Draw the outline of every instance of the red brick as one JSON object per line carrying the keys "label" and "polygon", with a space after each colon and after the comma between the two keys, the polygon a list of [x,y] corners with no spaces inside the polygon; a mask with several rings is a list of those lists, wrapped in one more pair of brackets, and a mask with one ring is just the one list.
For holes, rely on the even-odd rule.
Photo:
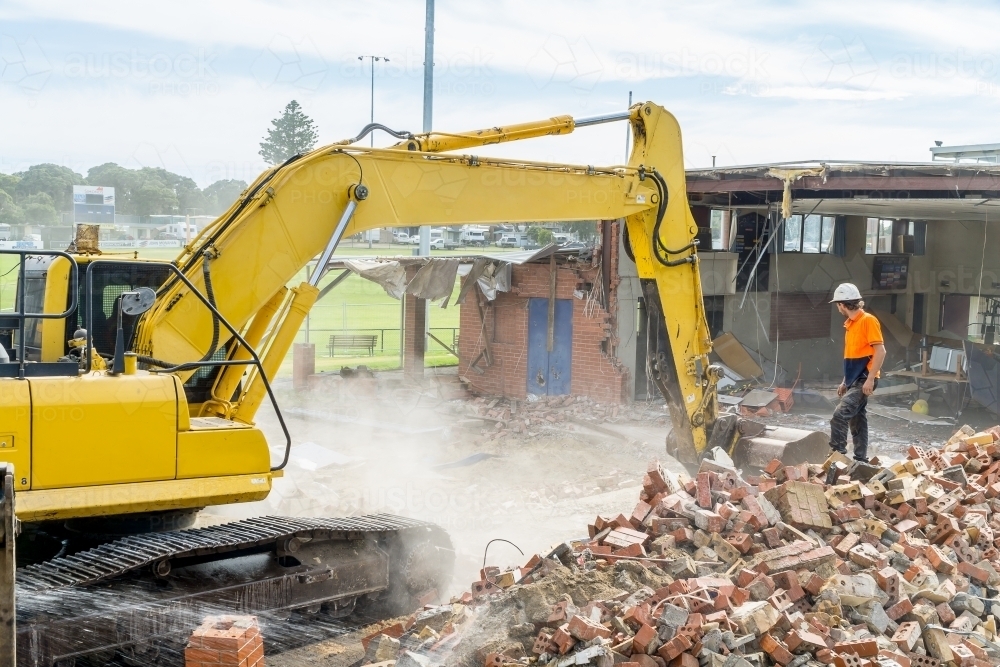
{"label": "red brick", "polygon": [[184,649],[185,663],[189,665],[194,662],[217,663],[221,663],[221,655],[220,651],[213,649],[193,647],[188,647]]}
{"label": "red brick", "polygon": [[552,641],[560,655],[565,654],[576,644],[576,640],[569,633],[564,625],[556,630],[556,631],[552,636]]}
{"label": "red brick", "polygon": [[954,621],[957,615],[945,601],[935,606],[935,608],[942,624],[946,626]]}
{"label": "red brick", "polygon": [[633,652],[643,653],[644,654],[648,652],[648,649],[653,640],[657,637],[657,633],[655,629],[649,625],[643,623],[636,633],[633,638]]}
{"label": "red brick", "polygon": [[602,625],[580,615],[575,615],[569,621],[567,630],[574,638],[585,642],[590,641],[598,637],[607,638],[611,637],[611,631]]}
{"label": "red brick", "polygon": [[710,473],[706,472],[699,472],[696,478],[697,495],[696,497],[699,507],[710,510],[713,506],[711,490]]}
{"label": "red brick", "polygon": [[886,609],[886,613],[889,618],[894,621],[898,621],[903,616],[912,611],[913,607],[912,603],[909,597],[904,596],[897,603]]}
{"label": "red brick", "polygon": [[834,651],[842,653],[854,654],[863,657],[872,657],[878,655],[878,647],[875,639],[866,639],[844,642],[839,642],[834,645]]}

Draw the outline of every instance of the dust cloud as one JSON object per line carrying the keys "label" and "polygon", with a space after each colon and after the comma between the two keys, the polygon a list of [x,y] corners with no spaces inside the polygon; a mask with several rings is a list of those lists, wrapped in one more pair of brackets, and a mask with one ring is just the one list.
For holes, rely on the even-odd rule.
{"label": "dust cloud", "polygon": [[[348,516],[384,512],[434,522],[448,531],[456,551],[455,577],[441,598],[464,593],[479,576],[488,542],[492,541],[484,562],[504,568],[523,564],[533,553],[546,553],[563,540],[585,537],[585,526],[598,514],[617,514],[634,503],[649,459],[663,458],[663,439],[667,428],[650,421],[630,425],[625,419],[614,433],[578,420],[546,425],[496,438],[495,422],[479,417],[473,396],[463,398],[455,369],[429,371],[426,381],[419,385],[405,382],[399,373],[382,373],[376,378],[342,378],[333,374],[310,391],[293,392],[289,383],[278,383],[279,400],[293,439],[292,459],[266,501],[210,509],[203,512],[202,522],[265,515],[308,516]],[[274,447],[273,460],[280,460],[281,432],[274,417],[262,408],[259,422]],[[664,417],[663,407],[655,405],[650,409]]]}

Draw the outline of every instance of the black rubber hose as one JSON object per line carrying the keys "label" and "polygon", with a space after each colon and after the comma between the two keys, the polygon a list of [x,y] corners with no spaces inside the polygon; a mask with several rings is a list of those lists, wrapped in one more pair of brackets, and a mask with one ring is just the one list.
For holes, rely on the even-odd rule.
{"label": "black rubber hose", "polygon": [[628,258],[635,264],[635,259],[631,243],[629,231],[627,222],[623,222],[623,247]]}
{"label": "black rubber hose", "polygon": [[665,180],[654,168],[649,173],[660,194],[660,203],[653,231],[654,240],[653,245],[654,256],[663,266],[671,267],[693,262],[693,257],[689,256],[676,260],[670,260],[668,255],[675,255],[685,251],[697,248],[698,240],[694,242],[676,250],[669,249],[662,241],[659,233],[662,221],[665,215],[668,199],[668,190]]}
{"label": "black rubber hose", "polygon": [[[203,273],[207,298],[213,309],[217,309],[210,271],[210,254],[206,251],[202,253],[203,261]],[[210,360],[214,354],[219,341],[220,329],[219,320],[212,311],[213,334],[212,341],[206,354],[200,361],[202,362]]]}
{"label": "black rubber hose", "polygon": [[[210,256],[207,252],[203,252],[203,273],[207,299],[213,308],[217,308],[214,293],[210,271]],[[203,362],[211,360],[218,344],[220,333],[220,326],[218,318],[212,312],[213,333],[212,342],[207,352],[198,362]],[[155,358],[143,355],[137,355],[137,361],[151,366],[155,366],[163,368],[169,368],[178,364],[160,360]]]}
{"label": "black rubber hose", "polygon": [[155,358],[143,355],[137,355],[137,361],[150,366],[156,366],[162,368],[169,368],[177,364],[160,360]]}

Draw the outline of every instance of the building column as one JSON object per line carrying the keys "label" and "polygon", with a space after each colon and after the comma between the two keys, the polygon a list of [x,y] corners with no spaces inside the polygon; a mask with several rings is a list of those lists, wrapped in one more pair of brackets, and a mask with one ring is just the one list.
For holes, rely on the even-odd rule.
{"label": "building column", "polygon": [[403,363],[404,377],[415,379],[424,378],[424,366],[426,319],[427,310],[426,299],[418,298],[406,293],[403,298]]}
{"label": "building column", "polygon": [[308,377],[315,374],[315,344],[311,343],[296,343],[293,347],[293,390],[303,390],[308,388]]}

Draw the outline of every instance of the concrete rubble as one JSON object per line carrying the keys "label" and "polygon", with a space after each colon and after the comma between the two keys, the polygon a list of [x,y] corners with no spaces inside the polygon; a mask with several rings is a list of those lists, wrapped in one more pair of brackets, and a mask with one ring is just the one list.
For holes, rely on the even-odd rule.
{"label": "concrete rubble", "polygon": [[910,447],[904,460],[874,459],[867,465],[834,454],[822,464],[783,465],[775,459],[760,474],[743,474],[725,464],[725,455],[704,461],[693,479],[666,471],[656,462],[650,463],[637,504],[626,514],[594,519],[587,538],[557,546],[550,554],[533,556],[523,567],[505,571],[486,566],[470,591],[442,606],[429,606],[365,639],[365,663],[406,667],[445,665],[500,667],[508,665],[663,667],[796,667],[826,665],[841,667],[983,667],[1000,663],[1000,426],[978,433],[965,426],[939,448]]}
{"label": "concrete rubble", "polygon": [[494,439],[509,436],[532,437],[557,425],[563,429],[567,423],[598,424],[606,422],[613,423],[620,420],[643,421],[653,426],[663,426],[669,422],[669,416],[663,404],[650,405],[641,403],[631,404],[605,404],[583,396],[538,396],[530,395],[525,399],[515,399],[496,397],[479,397],[463,402],[458,408],[468,416],[485,422],[482,434]]}

